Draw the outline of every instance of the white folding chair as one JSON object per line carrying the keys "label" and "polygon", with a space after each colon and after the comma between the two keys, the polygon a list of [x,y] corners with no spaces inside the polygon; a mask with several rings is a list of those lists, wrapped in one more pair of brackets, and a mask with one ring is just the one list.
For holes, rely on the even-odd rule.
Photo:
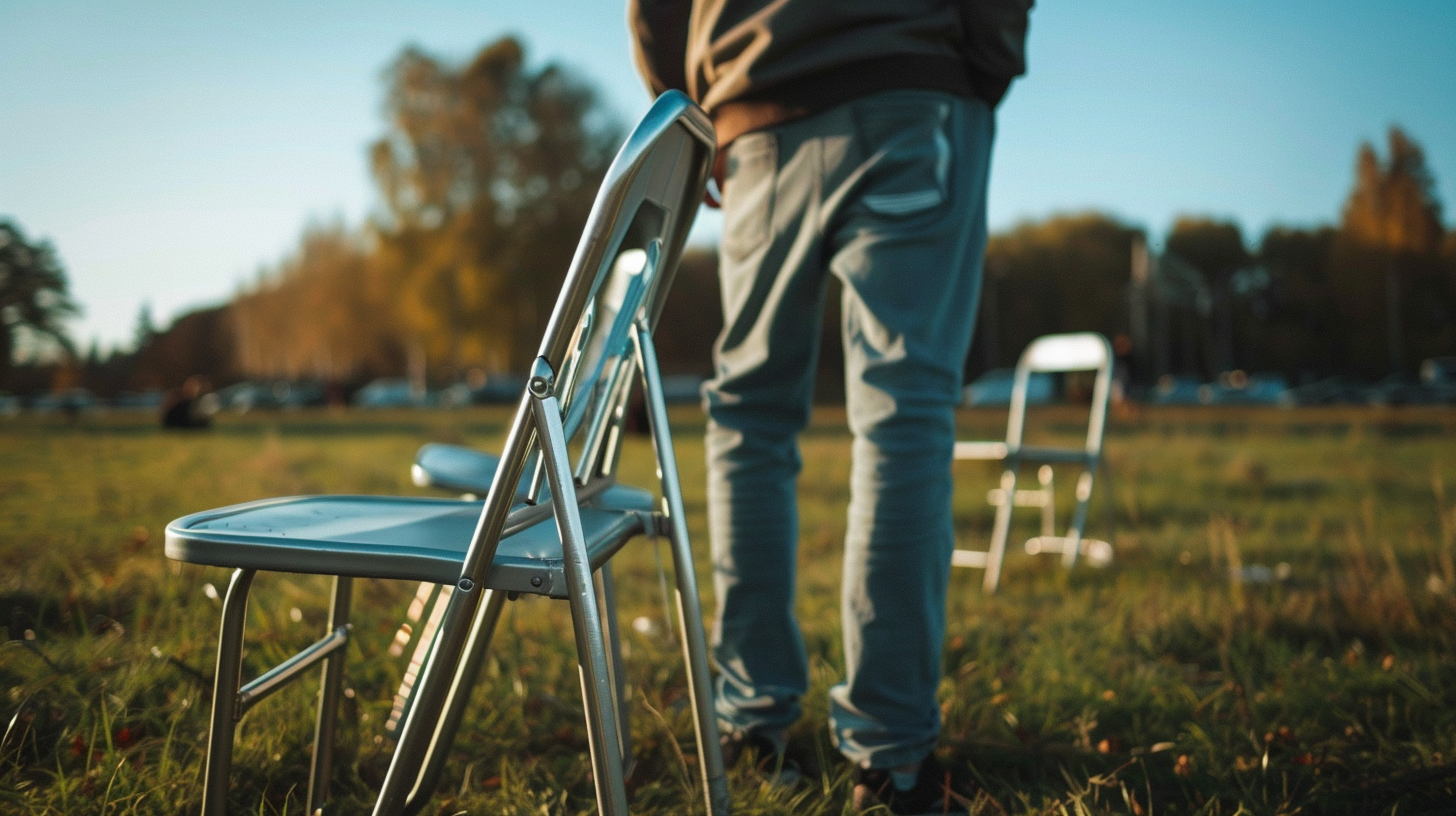
{"label": "white folding chair", "polygon": [[[1061,553],[1064,566],[1073,567],[1079,554],[1087,555],[1092,564],[1109,564],[1113,551],[1108,542],[1083,537],[1095,473],[1099,467],[1111,384],[1113,356],[1110,344],[1102,334],[1086,332],[1043,336],[1033,341],[1022,354],[1016,367],[1005,441],[957,441],[954,454],[956,460],[1000,461],[1004,465],[999,487],[988,492],[988,503],[997,508],[990,544],[986,551],[956,549],[952,556],[952,565],[985,569],[984,589],[994,593],[999,582],[1014,507],[1032,507],[1041,509],[1041,532],[1024,544],[1028,554]],[[1034,447],[1023,444],[1029,380],[1034,373],[1063,373],[1090,370],[1096,372],[1085,443],[1081,448]],[[1076,506],[1066,535],[1055,535],[1055,494],[1053,465],[1072,464],[1084,467],[1076,482]],[[1040,488],[1024,489],[1016,487],[1021,466],[1037,464]]]}
{"label": "white folding chair", "polygon": [[[715,139],[708,117],[680,92],[661,96],[622,147],[603,182],[499,457],[482,456],[491,473],[482,483],[485,500],[326,496],[266,500],[190,515],[168,525],[166,551],[174,559],[236,569],[224,603],[208,751],[203,813],[215,816],[225,813],[235,721],[252,705],[321,660],[325,665],[307,808],[313,814],[326,802],[353,576],[429,581],[446,600],[419,655],[418,678],[399,702],[398,743],[373,812],[378,816],[414,813],[424,806],[435,788],[506,598],[526,593],[567,600],[571,608],[598,811],[613,816],[627,814],[620,672],[607,643],[616,636],[608,562],[628,540],[642,533],[666,537],[671,547],[703,791],[709,814],[726,814],[729,800],[712,705],[707,645],[652,334],[714,159]],[[246,685],[241,684],[243,620],[250,583],[258,569],[335,575],[334,604],[326,637]],[[650,493],[615,483],[627,394],[635,372],[643,378],[663,500],[659,509]],[[573,464],[567,444],[580,451]]]}

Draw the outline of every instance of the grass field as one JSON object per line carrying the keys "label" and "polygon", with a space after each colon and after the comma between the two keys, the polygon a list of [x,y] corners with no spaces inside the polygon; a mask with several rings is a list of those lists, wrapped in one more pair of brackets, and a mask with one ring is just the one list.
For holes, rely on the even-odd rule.
{"label": "grass field", "polygon": [[[1114,566],[1065,572],[1051,558],[1012,553],[1001,593],[983,596],[978,571],[955,571],[942,687],[943,758],[981,784],[980,813],[1412,813],[1456,811],[1456,412],[1432,411],[1168,411],[1119,416],[1108,435],[1109,480],[1099,484],[1089,533],[1116,541]],[[163,525],[187,512],[268,496],[313,492],[418,494],[406,471],[417,445],[431,440],[497,446],[507,416],[500,412],[228,416],[210,433],[168,436],[136,416],[0,420],[0,617],[9,637],[0,647],[0,814],[196,813],[223,571],[169,563],[160,552]],[[593,808],[566,605],[525,598],[510,605],[433,813],[587,813]],[[804,442],[800,603],[813,677],[807,716],[790,738],[819,762],[807,787],[783,791],[739,770],[732,781],[736,813],[842,813],[849,793],[848,770],[827,744],[824,691],[839,678],[838,586],[850,447],[841,414],[822,412]],[[665,640],[653,549],[631,545],[617,572],[624,618],[656,625],[624,626],[638,766],[630,784],[635,813],[674,814],[700,811],[677,647]],[[363,812],[382,777],[390,747],[380,734],[403,663],[385,652],[415,588],[398,583],[359,581],[334,813]],[[316,680],[263,702],[242,720],[233,795],[236,813],[301,812]],[[264,575],[254,587],[244,674],[250,678],[322,632],[326,581],[315,577]],[[703,586],[707,587],[700,415],[677,412],[675,430]],[[991,467],[970,463],[957,469],[959,527],[967,542],[983,543],[990,526]],[[625,480],[651,484],[647,441],[634,439],[623,466]],[[993,438],[1003,420],[994,413],[964,414],[964,437]],[[1052,414],[1052,434],[1072,438],[1072,416]],[[1032,534],[1035,514],[1026,510],[1018,530]]]}

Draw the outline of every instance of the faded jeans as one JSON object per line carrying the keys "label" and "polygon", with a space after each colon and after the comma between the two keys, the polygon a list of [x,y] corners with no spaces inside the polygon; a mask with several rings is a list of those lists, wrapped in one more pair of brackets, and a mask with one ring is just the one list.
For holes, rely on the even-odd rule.
{"label": "faded jeans", "polygon": [[713,632],[714,657],[719,671],[715,710],[727,731],[779,732],[798,719],[808,683],[806,652],[794,613],[798,525],[795,484],[802,465],[795,437],[808,423],[828,275],[841,281],[847,415],[853,436],[851,488],[841,594],[845,679],[830,690],[830,728],[839,751],[862,767],[891,767],[918,761],[934,747],[940,725],[937,701],[953,535],[950,510],[954,414],[978,304],[986,230],[985,202],[994,119],[985,103],[930,91],[890,91],[855,100],[814,116],[741,136],[728,149],[720,273],[725,326],[715,346],[715,375],[704,390],[708,409],[709,517],[718,612]]}

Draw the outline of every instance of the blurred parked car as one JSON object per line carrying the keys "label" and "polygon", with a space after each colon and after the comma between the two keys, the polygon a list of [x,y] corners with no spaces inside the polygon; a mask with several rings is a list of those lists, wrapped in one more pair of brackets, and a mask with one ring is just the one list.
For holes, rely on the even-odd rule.
{"label": "blurred parked car", "polygon": [[1218,381],[1199,387],[1199,401],[1203,404],[1230,405],[1268,405],[1285,404],[1287,392],[1291,389],[1283,376],[1275,374],[1262,374],[1248,375],[1240,369],[1222,374]]}
{"label": "blurred parked car", "polygon": [[1200,398],[1200,391],[1204,386],[1196,378],[1183,376],[1163,375],[1150,393],[1150,401],[1155,404],[1164,405],[1192,405],[1203,404]]}
{"label": "blurred parked car", "polygon": [[1439,357],[1425,359],[1420,366],[1419,374],[1421,382],[1429,386],[1440,386],[1445,385],[1456,386],[1456,357]]}
{"label": "blurred parked car", "polygon": [[1366,390],[1365,395],[1365,402],[1371,405],[1387,406],[1404,405],[1429,405],[1450,404],[1456,401],[1456,383],[1444,382],[1435,376],[1428,382],[1425,378],[1398,373],[1387,376]]}
{"label": "blurred parked car", "polygon": [[689,374],[667,375],[662,377],[664,400],[667,404],[696,404],[701,402],[701,390],[706,378],[699,375]]}
{"label": "blurred parked car", "polygon": [[441,408],[452,409],[468,406],[474,402],[474,392],[467,383],[459,382],[430,394],[427,401]]}
{"label": "blurred parked car", "polygon": [[[962,406],[973,407],[1009,406],[1014,383],[1015,369],[992,369],[963,388]],[[1050,402],[1054,394],[1055,384],[1053,375],[1039,372],[1030,374],[1027,389],[1027,405],[1041,405]]]}
{"label": "blurred parked car", "polygon": [[99,403],[89,390],[82,388],[71,388],[38,396],[32,399],[29,408],[36,413],[51,413],[59,411],[70,413],[76,413],[92,410],[98,407]]}
{"label": "blurred parked car", "polygon": [[1285,405],[1344,405],[1365,403],[1368,384],[1355,378],[1341,375],[1327,378],[1293,388],[1286,394]]}
{"label": "blurred parked car", "polygon": [[356,407],[371,408],[419,407],[428,404],[425,395],[417,393],[412,387],[410,381],[404,378],[379,378],[372,381],[355,393],[353,403]]}
{"label": "blurred parked car", "polygon": [[215,392],[218,408],[244,413],[252,410],[272,410],[324,405],[326,395],[322,384],[310,381],[293,382],[280,380],[276,381],[247,381],[235,384]]}
{"label": "blurred parked car", "polygon": [[131,410],[154,411],[158,409],[163,401],[164,393],[159,390],[148,390],[140,392],[121,392],[109,401],[111,407],[121,410]]}

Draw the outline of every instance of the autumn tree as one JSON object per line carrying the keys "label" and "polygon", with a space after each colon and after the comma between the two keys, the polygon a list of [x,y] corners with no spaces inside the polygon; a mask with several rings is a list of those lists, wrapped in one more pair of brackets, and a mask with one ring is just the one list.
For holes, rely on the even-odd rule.
{"label": "autumn tree", "polygon": [[51,244],[43,240],[30,242],[17,222],[0,218],[0,383],[5,381],[17,350],[24,346],[42,347],[50,343],[68,353],[74,351],[63,321],[80,312],[69,294],[66,274]]}
{"label": "autumn tree", "polygon": [[1362,144],[1357,153],[1355,185],[1344,207],[1332,265],[1333,283],[1348,330],[1353,334],[1350,344],[1358,368],[1373,374],[1381,369],[1379,349],[1384,349],[1384,369],[1397,372],[1408,367],[1409,358],[1449,349],[1452,293],[1440,259],[1444,234],[1441,205],[1435,194],[1435,182],[1420,146],[1397,127],[1390,128],[1387,139],[1387,155],[1383,161],[1371,144]]}
{"label": "autumn tree", "polygon": [[392,273],[403,330],[424,346],[433,364],[523,369],[529,362],[601,180],[621,137],[591,88],[554,64],[532,72],[519,41],[508,37],[485,47],[468,63],[457,66],[414,48],[406,49],[387,71],[389,130],[371,148],[371,166],[387,211],[378,225],[380,260]]}
{"label": "autumn tree", "polygon": [[300,379],[348,380],[398,369],[402,355],[394,288],[375,259],[369,239],[336,224],[310,226],[305,232],[296,251],[233,299],[231,325],[236,337],[239,366],[252,376]]}

